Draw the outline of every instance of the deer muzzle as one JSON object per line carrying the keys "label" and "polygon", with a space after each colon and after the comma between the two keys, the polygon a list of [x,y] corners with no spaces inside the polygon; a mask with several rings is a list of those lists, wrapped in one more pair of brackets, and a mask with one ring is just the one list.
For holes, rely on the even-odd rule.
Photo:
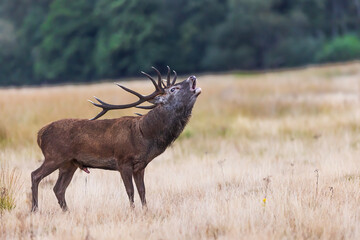
{"label": "deer muzzle", "polygon": [[201,89],[200,87],[196,87],[197,79],[195,76],[190,76],[187,80],[189,81],[190,87],[190,91],[191,91],[197,96],[201,93]]}

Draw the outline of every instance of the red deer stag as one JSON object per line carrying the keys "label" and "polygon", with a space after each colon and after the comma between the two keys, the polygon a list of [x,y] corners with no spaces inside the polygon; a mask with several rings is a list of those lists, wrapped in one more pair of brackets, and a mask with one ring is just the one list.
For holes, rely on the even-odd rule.
{"label": "red deer stag", "polygon": [[[133,177],[143,206],[146,206],[144,178],[144,170],[148,163],[163,152],[180,134],[190,118],[192,109],[201,89],[196,87],[196,77],[192,76],[176,85],[176,71],[174,78],[170,81],[170,68],[168,67],[167,80],[162,80],[160,72],[153,67],[158,76],[157,82],[147,73],[141,72],[150,79],[155,87],[155,91],[148,95],[144,96],[130,89],[118,84],[117,85],[126,91],[138,97],[140,99],[133,103],[122,105],[115,105],[109,104],[95,97],[99,103],[90,102],[103,110],[92,119],[65,119],[53,122],[40,129],[37,140],[45,159],[41,166],[31,173],[32,183],[32,211],[36,211],[38,207],[38,184],[46,176],[59,169],[58,179],[54,187],[54,191],[61,208],[66,212],[67,206],[65,199],[65,192],[72,179],[73,175],[77,168],[89,173],[88,168],[96,168],[119,171],[125,186],[131,207],[134,207],[134,189],[132,179]],[[104,115],[108,110],[131,108],[153,109],[145,115],[135,116],[127,116],[114,119],[94,120]],[[152,106],[140,106],[146,102],[151,102]]]}

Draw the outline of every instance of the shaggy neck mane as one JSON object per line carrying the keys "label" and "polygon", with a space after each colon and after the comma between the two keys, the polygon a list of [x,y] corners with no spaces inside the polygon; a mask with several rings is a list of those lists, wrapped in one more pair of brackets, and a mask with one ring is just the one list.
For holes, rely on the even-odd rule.
{"label": "shaggy neck mane", "polygon": [[192,107],[185,106],[179,109],[170,108],[165,106],[160,105],[141,118],[140,128],[145,138],[150,138],[154,140],[159,147],[164,148],[168,147],[180,134],[183,130],[187,123],[191,115]]}

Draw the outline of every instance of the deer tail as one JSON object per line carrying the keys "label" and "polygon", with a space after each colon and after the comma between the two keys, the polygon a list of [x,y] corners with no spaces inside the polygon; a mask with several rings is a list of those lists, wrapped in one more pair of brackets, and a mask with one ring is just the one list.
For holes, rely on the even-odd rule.
{"label": "deer tail", "polygon": [[37,142],[39,147],[41,147],[42,142],[42,138],[44,134],[44,133],[47,129],[48,125],[40,129],[37,135]]}

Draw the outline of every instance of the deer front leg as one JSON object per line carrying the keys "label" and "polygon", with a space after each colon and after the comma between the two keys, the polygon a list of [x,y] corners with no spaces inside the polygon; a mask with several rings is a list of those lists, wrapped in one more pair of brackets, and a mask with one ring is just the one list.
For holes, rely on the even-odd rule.
{"label": "deer front leg", "polygon": [[134,205],[134,189],[132,179],[133,172],[132,168],[128,167],[124,167],[120,169],[120,173],[126,189],[127,194],[129,198],[130,203],[130,207],[132,208],[136,207]]}
{"label": "deer front leg", "polygon": [[134,172],[134,178],[137,189],[142,203],[143,208],[146,208],[145,188],[144,181],[144,170],[146,169],[143,169],[136,172]]}

